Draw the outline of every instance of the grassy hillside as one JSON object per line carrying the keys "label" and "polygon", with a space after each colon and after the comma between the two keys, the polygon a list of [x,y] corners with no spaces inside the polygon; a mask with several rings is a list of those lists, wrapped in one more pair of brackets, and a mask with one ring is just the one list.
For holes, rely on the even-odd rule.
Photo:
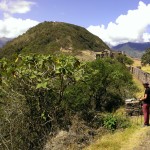
{"label": "grassy hillside", "polygon": [[34,27],[30,29],[24,34],[7,43],[4,47],[0,49],[0,57],[7,56],[7,57],[21,53],[27,53],[25,54],[34,53],[40,53],[44,54],[55,53],[59,53],[61,49],[62,51],[67,50],[71,51],[72,54],[79,53],[77,52],[83,50],[100,51],[105,49],[109,49],[109,48],[102,40],[85,29],[85,28],[71,24],[59,22],[43,22]]}

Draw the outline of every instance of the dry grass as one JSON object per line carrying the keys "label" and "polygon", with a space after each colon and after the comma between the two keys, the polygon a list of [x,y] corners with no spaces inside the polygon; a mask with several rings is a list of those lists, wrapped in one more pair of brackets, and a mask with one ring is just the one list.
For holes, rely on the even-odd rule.
{"label": "dry grass", "polygon": [[141,60],[139,59],[133,59],[134,63],[133,64],[133,66],[137,67],[135,66],[141,66]]}
{"label": "dry grass", "polygon": [[85,51],[80,51],[82,52],[78,55],[75,56],[81,61],[92,61],[96,59],[96,56],[94,52],[89,50],[83,50]]}
{"label": "dry grass", "polygon": [[147,66],[143,66],[142,69],[144,71],[150,73],[150,65],[145,65]]}
{"label": "dry grass", "polygon": [[116,133],[112,134],[108,134],[99,139],[93,144],[86,149],[84,150],[119,150],[126,145],[126,142],[127,144],[129,140],[129,136],[130,138],[132,134],[133,135],[138,129],[134,127],[130,128],[129,128],[123,131],[117,131]]}
{"label": "dry grass", "polygon": [[124,143],[122,146],[121,150],[132,150],[138,147],[139,147],[139,146],[142,141],[142,139],[145,139],[147,135],[146,134],[149,130],[149,128],[142,128],[138,127],[135,133],[134,131],[134,134],[131,134],[130,139],[129,137],[128,142]]}
{"label": "dry grass", "polygon": [[[133,59],[134,63],[133,64],[134,67],[141,66],[141,60],[139,59]],[[147,66],[142,66],[141,69],[146,72],[150,73],[150,65],[145,65]]]}
{"label": "dry grass", "polygon": [[134,76],[133,75],[133,80],[137,86],[139,90],[136,94],[135,94],[137,98],[138,98],[142,97],[144,92],[144,88],[141,81],[140,81]]}
{"label": "dry grass", "polygon": [[141,128],[141,124],[143,123],[143,116],[136,116],[131,118],[132,124],[134,124],[134,125],[124,130],[115,132],[116,133],[110,133],[96,140],[96,142],[95,142],[88,147],[83,150],[132,150],[140,145],[140,141],[146,137],[147,131],[149,131],[150,129],[148,128]]}

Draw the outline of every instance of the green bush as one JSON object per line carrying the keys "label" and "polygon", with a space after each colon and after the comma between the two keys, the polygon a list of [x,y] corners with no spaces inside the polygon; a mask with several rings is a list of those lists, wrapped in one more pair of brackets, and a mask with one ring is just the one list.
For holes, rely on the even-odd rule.
{"label": "green bush", "polygon": [[124,116],[117,115],[110,113],[106,115],[103,120],[104,122],[103,121],[103,126],[112,131],[116,130],[117,129],[123,129],[129,127],[131,124],[129,119]]}
{"label": "green bush", "polygon": [[117,125],[117,117],[111,114],[110,114],[106,116],[105,115],[104,122],[104,127],[106,127],[108,129],[112,130],[112,131],[116,129]]}
{"label": "green bush", "polygon": [[150,66],[150,48],[148,48],[142,56],[141,59],[141,63],[144,65],[149,64]]}

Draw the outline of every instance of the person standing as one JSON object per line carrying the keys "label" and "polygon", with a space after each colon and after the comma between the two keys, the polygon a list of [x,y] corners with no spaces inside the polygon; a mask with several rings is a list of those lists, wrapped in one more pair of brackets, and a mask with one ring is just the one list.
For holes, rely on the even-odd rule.
{"label": "person standing", "polygon": [[149,126],[149,116],[150,102],[150,90],[149,83],[145,82],[147,83],[143,83],[144,89],[145,87],[144,97],[139,99],[141,100],[139,101],[142,101],[143,105],[142,104],[142,109],[144,117],[144,126]]}

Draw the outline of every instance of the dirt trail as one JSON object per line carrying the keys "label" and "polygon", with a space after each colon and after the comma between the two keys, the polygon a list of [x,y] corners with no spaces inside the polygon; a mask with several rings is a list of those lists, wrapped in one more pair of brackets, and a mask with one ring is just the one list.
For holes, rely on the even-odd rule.
{"label": "dirt trail", "polygon": [[148,132],[145,132],[144,138],[140,139],[139,143],[140,144],[133,149],[134,150],[150,150],[150,127],[146,127],[148,128],[147,131]]}
{"label": "dirt trail", "polygon": [[137,130],[139,131],[132,135],[131,137],[127,143],[122,146],[121,150],[150,150],[150,127],[141,127],[141,129]]}

